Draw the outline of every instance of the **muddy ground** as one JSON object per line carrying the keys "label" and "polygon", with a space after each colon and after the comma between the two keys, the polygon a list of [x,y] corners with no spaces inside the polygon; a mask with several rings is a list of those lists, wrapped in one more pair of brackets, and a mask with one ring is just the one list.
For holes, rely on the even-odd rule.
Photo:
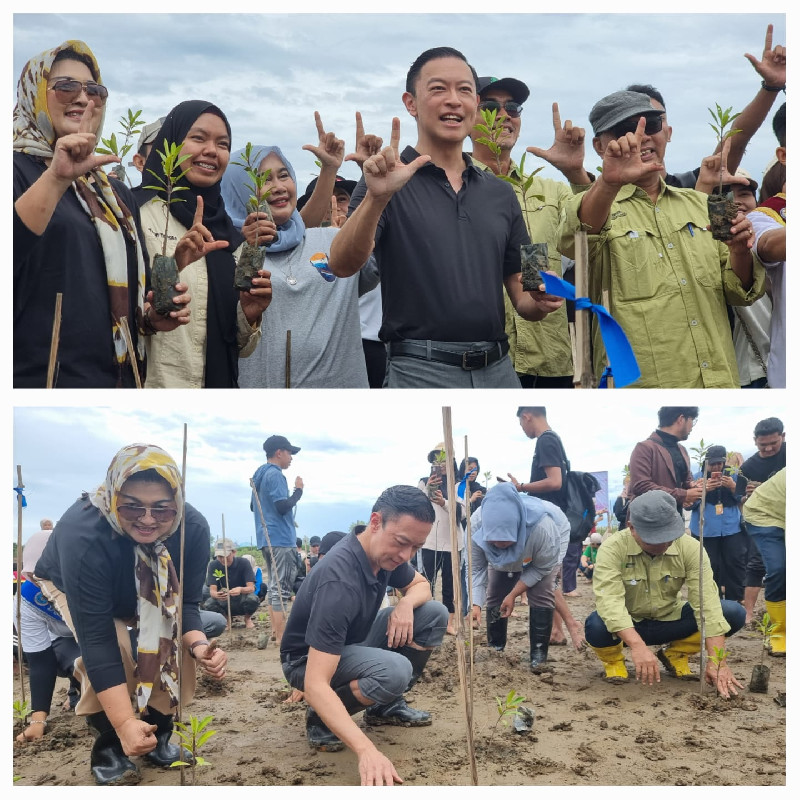
{"label": "muddy ground", "polygon": [[[767,658],[772,671],[768,694],[753,694],[746,688],[730,702],[717,699],[710,688],[700,697],[698,682],[682,682],[663,674],[661,683],[647,688],[632,681],[620,687],[603,682],[600,661],[591,653],[578,653],[570,647],[550,647],[553,673],[536,676],[527,670],[527,608],[518,606],[509,628],[509,642],[504,654],[486,649],[483,630],[476,639],[473,689],[477,772],[480,785],[760,785],[786,785],[786,709],[775,701],[786,688],[785,659]],[[201,678],[194,703],[184,711],[184,717],[212,715],[217,734],[202,749],[210,765],[197,770],[197,784],[234,786],[357,786],[356,758],[349,752],[312,753],[304,736],[304,703],[284,705],[287,692],[274,642],[264,650],[257,649],[257,639],[268,623],[249,631],[235,621],[230,644],[227,632],[220,640],[229,652],[229,673],[223,686]],[[449,636],[408,698],[416,706],[434,712],[434,724],[425,728],[367,727],[365,732],[392,761],[407,786],[469,785],[471,781],[454,638]],[[93,784],[88,759],[92,740],[84,720],[60,709],[66,694],[66,681],[59,680],[46,736],[38,742],[14,745],[13,772],[19,786],[68,786]],[[525,696],[536,717],[531,734],[517,734],[498,724],[495,695],[504,696],[512,689]],[[730,641],[732,670],[745,686],[759,657],[760,635],[743,630]],[[180,785],[179,769],[161,770],[143,764],[141,785]],[[573,613],[581,622],[593,609],[591,586],[579,577],[579,596],[568,598]],[[699,657],[693,658],[693,669],[699,670]]]}

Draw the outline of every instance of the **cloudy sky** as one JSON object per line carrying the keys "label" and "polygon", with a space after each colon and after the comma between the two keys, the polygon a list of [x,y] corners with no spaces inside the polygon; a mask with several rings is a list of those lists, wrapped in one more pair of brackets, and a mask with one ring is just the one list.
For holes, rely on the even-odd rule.
{"label": "cloudy sky", "polygon": [[[245,544],[253,534],[249,479],[264,459],[262,442],[272,433],[281,433],[302,449],[286,473],[290,486],[298,474],[307,486],[296,515],[300,535],[309,536],[347,527],[356,519],[367,519],[373,502],[385,487],[400,483],[415,483],[428,472],[427,453],[443,440],[442,405],[451,407],[455,451],[460,462],[467,435],[469,453],[479,458],[482,472],[491,471],[490,486],[510,472],[523,481],[528,478],[534,443],[521,432],[515,414],[518,403],[533,403],[530,393],[406,392],[245,392],[223,400],[219,393],[173,392],[79,394],[103,399],[74,407],[71,393],[57,397],[62,407],[42,404],[55,402],[41,393],[16,393],[30,403],[17,402],[13,414],[13,465],[21,465],[28,507],[23,510],[23,541],[36,531],[41,517],[58,518],[84,490],[94,489],[104,478],[109,462],[119,448],[137,441],[161,445],[181,464],[184,422],[188,425],[187,499],[207,517],[214,534],[219,536],[224,513],[226,534]],[[592,393],[591,404],[585,392],[536,394],[549,403],[548,420],[561,436],[574,469],[608,472],[612,501],[621,489],[622,471],[636,442],[647,437],[656,426],[658,405],[691,402],[700,405],[700,419],[687,446],[715,443],[748,456],[753,453],[752,430],[758,419],[778,415],[791,430],[789,415],[778,393],[758,393],[765,406],[743,405],[757,396],[726,393],[613,393]],[[16,523],[10,536],[16,540]]]}
{"label": "cloudy sky", "polygon": [[[528,83],[532,93],[525,107],[517,159],[528,145],[547,147],[553,142],[551,103],[558,100],[563,118],[588,128],[588,112],[599,98],[632,82],[654,84],[664,95],[674,133],[667,152],[667,167],[676,172],[695,168],[715,148],[707,108],[716,102],[740,111],[755,95],[761,81],[743,55],[746,51],[761,57],[767,23],[775,25],[774,43],[786,43],[786,22],[783,14],[688,14],[682,9],[731,8],[731,4],[660,4],[682,13],[662,14],[464,14],[464,3],[436,3],[436,9],[454,8],[458,13],[407,13],[430,4],[403,3],[404,14],[122,14],[14,14],[12,89],[27,59],[70,38],[83,39],[94,51],[110,93],[104,133],[108,137],[128,108],[142,110],[145,121],[153,121],[184,99],[201,98],[217,103],[230,119],[235,149],[248,142],[279,145],[295,165],[301,191],[316,172],[313,156],[300,147],[317,142],[313,111],[318,110],[326,127],[344,139],[349,153],[354,142],[354,111],[361,110],[368,130],[388,140],[392,116],[400,116],[402,144],[415,144],[416,130],[400,101],[408,67],[418,54],[431,46],[450,45],[462,51],[481,75],[514,76]],[[758,181],[777,145],[768,125],[753,139],[743,165]],[[347,177],[358,178],[358,169],[349,163],[341,170]],[[585,162],[590,171],[601,163],[592,151]],[[165,6],[140,1],[136,8],[160,10]],[[548,164],[543,176],[560,177]],[[513,0],[502,8],[511,11],[521,6]],[[81,10],[99,5],[78,3]],[[531,167],[546,164],[530,158]],[[301,0],[292,9],[309,7]],[[352,2],[334,8],[353,8]]]}

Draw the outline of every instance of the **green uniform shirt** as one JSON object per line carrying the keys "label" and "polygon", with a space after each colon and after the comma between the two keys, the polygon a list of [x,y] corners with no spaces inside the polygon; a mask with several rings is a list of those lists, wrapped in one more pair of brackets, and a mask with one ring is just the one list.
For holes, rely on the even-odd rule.
{"label": "green uniform shirt", "polygon": [[756,488],[744,504],[743,513],[746,522],[761,527],[777,527],[785,530],[786,490],[786,469],[784,468]]}
{"label": "green uniform shirt", "polygon": [[[641,378],[631,386],[638,388],[740,388],[739,378],[725,302],[735,306],[748,306],[765,292],[765,270],[754,256],[753,285],[746,291],[728,263],[728,248],[711,237],[705,195],[694,190],[670,188],[662,181],[659,197],[655,205],[643,190],[629,183],[621,188],[611,208],[608,219],[599,233],[589,236],[589,293],[593,303],[605,305],[626,333],[640,366]],[[582,195],[571,197],[565,205],[560,232],[561,253],[573,257],[575,233],[583,228],[578,216]],[[593,319],[594,367],[598,379],[604,369],[606,356],[597,324]],[[608,304],[603,303],[603,290],[608,291]]]}
{"label": "green uniform shirt", "polygon": [[[505,327],[510,347],[509,353],[516,373],[552,377],[573,376],[572,350],[565,304],[559,309],[537,322],[527,321],[517,313],[506,294],[504,294],[506,315]],[[514,186],[533,243],[547,242],[549,269],[559,276],[563,277],[558,235],[559,221],[563,203],[573,195],[569,185],[553,180],[534,177],[527,201],[527,207],[518,188]],[[521,177],[518,167],[512,160],[509,174]],[[488,171],[489,167],[472,157],[472,161],[477,167]],[[578,192],[588,187],[574,187]],[[529,195],[545,196],[543,200]]]}
{"label": "green uniform shirt", "polygon": [[[597,611],[610,633],[633,627],[633,623],[646,619],[672,621],[680,618],[684,600],[680,591],[685,584],[688,591],[688,601],[693,608],[699,629],[699,542],[689,535],[679,536],[661,556],[651,557],[642,550],[633,538],[629,530],[625,529],[609,536],[598,550],[592,583]],[[705,627],[706,636],[717,636],[728,632],[730,627],[724,618],[710,563],[707,556],[703,560]]]}

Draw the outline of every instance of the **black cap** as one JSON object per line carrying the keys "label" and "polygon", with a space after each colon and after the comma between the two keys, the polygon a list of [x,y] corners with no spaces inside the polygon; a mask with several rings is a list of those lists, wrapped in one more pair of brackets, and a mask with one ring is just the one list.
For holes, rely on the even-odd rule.
{"label": "black cap", "polygon": [[319,554],[320,556],[325,555],[342,539],[348,535],[346,533],[339,531],[331,531],[323,536],[321,540]]}
{"label": "black cap", "polygon": [[530,95],[530,91],[526,84],[517,79],[508,77],[503,78],[489,77],[478,77],[477,88],[478,95],[482,95],[483,92],[490,87],[506,91],[511,95],[513,100],[521,105],[527,100]]}
{"label": "black cap", "polygon": [[270,457],[279,449],[284,449],[290,451],[293,455],[299,452],[301,448],[293,446],[286,437],[279,435],[272,435],[264,441],[263,448],[267,456]]}
{"label": "black cap", "polygon": [[724,446],[714,445],[709,447],[706,453],[705,462],[708,463],[712,463],[725,462],[727,459],[727,451]]}
{"label": "black cap", "polygon": [[[339,190],[344,190],[348,195],[352,195],[358,181],[353,180],[349,180],[337,175],[335,181],[332,194]],[[297,199],[297,210],[300,211],[309,200],[317,183],[318,178],[314,178],[308,185],[303,195]]]}
{"label": "black cap", "polygon": [[312,546],[320,545],[321,541],[320,537],[318,536],[312,536],[309,541],[309,545]]}

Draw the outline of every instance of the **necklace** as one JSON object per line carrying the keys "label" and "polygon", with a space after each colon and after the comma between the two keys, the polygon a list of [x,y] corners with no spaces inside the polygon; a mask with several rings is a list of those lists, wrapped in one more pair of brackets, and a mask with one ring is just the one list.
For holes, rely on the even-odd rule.
{"label": "necklace", "polygon": [[294,277],[291,262],[291,257],[293,254],[293,250],[285,254],[281,254],[279,257],[283,259],[283,263],[288,265],[289,269],[288,273],[284,270],[278,260],[278,254],[269,254],[269,261],[272,266],[274,266],[283,274],[287,284],[294,287],[297,283],[297,279]]}

